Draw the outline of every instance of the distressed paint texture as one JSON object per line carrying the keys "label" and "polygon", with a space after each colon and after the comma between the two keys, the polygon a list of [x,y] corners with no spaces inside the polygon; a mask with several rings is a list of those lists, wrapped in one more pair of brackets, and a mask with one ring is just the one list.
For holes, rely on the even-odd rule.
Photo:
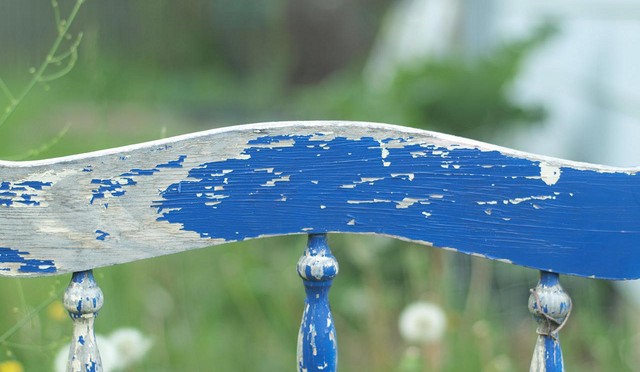
{"label": "distressed paint texture", "polygon": [[530,371],[535,372],[560,372],[564,371],[564,366],[561,347],[558,333],[568,318],[571,312],[572,304],[571,299],[559,283],[559,274],[541,271],[539,284],[531,291],[528,306],[530,311],[538,323],[537,334],[538,334],[532,359]]}
{"label": "distressed paint texture", "polygon": [[[610,247],[615,246],[631,253],[640,237],[637,211],[630,211],[628,204],[640,197],[637,178],[631,181],[629,175],[582,170],[564,169],[562,178],[555,179],[547,174],[549,166],[538,161],[508,157],[497,151],[462,148],[447,148],[426,144],[404,144],[405,138],[387,138],[379,142],[372,138],[349,139],[339,137],[323,140],[316,135],[260,137],[249,144],[273,145],[285,140],[292,145],[285,147],[249,147],[243,153],[247,158],[205,163],[189,171],[189,179],[169,186],[156,204],[161,221],[180,224],[184,230],[196,232],[203,237],[217,237],[229,240],[240,240],[267,234],[283,234],[300,231],[327,232],[381,233],[419,241],[427,241],[438,247],[451,247],[467,253],[479,253],[488,257],[507,259],[519,264],[584,275],[605,275],[602,269],[593,268],[592,262],[618,261],[614,270],[634,272],[636,265],[631,261],[611,259]],[[224,217],[225,224],[210,223]],[[381,147],[381,143],[395,146]],[[591,258],[577,260],[577,256]]]}
{"label": "distressed paint texture", "polygon": [[41,260],[28,258],[29,253],[14,249],[4,247],[0,247],[0,271],[7,271],[16,270],[21,273],[56,273],[56,267],[52,260]]}
{"label": "distressed paint texture", "polygon": [[70,283],[64,295],[64,305],[73,321],[73,335],[69,353],[68,372],[100,372],[103,370],[94,330],[94,322],[98,312],[103,304],[103,293],[96,283],[92,271],[74,272]]}
{"label": "distressed paint texture", "polygon": [[46,187],[50,187],[52,184],[51,182],[29,181],[16,182],[18,183],[8,182],[0,182],[0,207],[23,206],[39,206],[40,202],[38,199],[38,192],[42,190]]}
{"label": "distressed paint texture", "polygon": [[303,279],[306,294],[304,311],[298,337],[297,360],[298,372],[335,372],[337,368],[337,362],[338,354],[336,333],[329,303],[328,294],[334,278],[339,270],[337,261],[331,252],[326,240],[326,235],[309,235],[307,248],[297,264],[298,275]]}
{"label": "distressed paint texture", "polygon": [[[23,189],[40,203],[39,208],[15,208],[19,196],[0,195],[0,247],[28,247],[32,259],[52,262],[60,273],[125,262],[227,242],[280,234],[344,232],[381,234],[553,272],[612,279],[640,278],[638,242],[640,238],[640,180],[635,169],[619,169],[537,156],[451,136],[383,124],[340,122],[302,122],[298,123],[271,123],[227,128],[113,150],[39,162],[18,163],[0,162],[0,183],[6,192],[26,181],[44,183],[42,188]],[[52,272],[25,273],[13,268],[0,275],[38,275]]]}
{"label": "distressed paint texture", "polygon": [[[159,164],[155,167],[150,169],[141,169],[135,168],[121,174],[114,178],[106,179],[92,179],[90,183],[98,185],[100,186],[92,190],[92,195],[90,201],[92,205],[96,199],[103,199],[111,197],[118,197],[126,194],[126,189],[131,186],[135,186],[138,182],[137,179],[141,176],[151,176],[157,173],[163,168],[178,168],[182,167],[182,163],[186,157],[186,155],[182,155],[176,160],[170,161],[164,164]],[[127,157],[121,157],[120,160],[125,161]],[[83,171],[87,172],[87,167]]]}

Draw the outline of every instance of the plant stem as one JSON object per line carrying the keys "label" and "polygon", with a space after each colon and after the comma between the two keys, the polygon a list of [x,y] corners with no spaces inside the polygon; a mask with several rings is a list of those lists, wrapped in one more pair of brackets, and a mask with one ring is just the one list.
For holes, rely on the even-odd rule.
{"label": "plant stem", "polygon": [[[54,0],[52,4],[56,13],[56,25],[58,34],[53,44],[41,65],[33,74],[31,79],[23,89],[14,99],[10,99],[9,104],[0,117],[0,127],[5,123],[10,116],[14,113],[16,109],[37,83],[41,82],[45,72],[54,59],[57,52],[61,44],[65,38],[70,28],[82,5],[87,0],[77,0],[67,20],[60,20],[57,2]],[[11,93],[2,80],[0,85],[7,96],[12,97]],[[77,47],[77,43],[76,45],[71,47]]]}
{"label": "plant stem", "polygon": [[58,298],[60,298],[61,292],[48,298],[41,303],[36,307],[30,311],[11,327],[3,333],[0,337],[0,344],[4,343],[7,339],[15,333],[25,325],[35,316],[44,309],[50,304]]}

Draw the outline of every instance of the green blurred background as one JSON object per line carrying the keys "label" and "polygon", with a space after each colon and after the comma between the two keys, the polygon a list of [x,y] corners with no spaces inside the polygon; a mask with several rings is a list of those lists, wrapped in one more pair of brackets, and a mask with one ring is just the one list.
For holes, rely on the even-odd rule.
{"label": "green blurred background", "polygon": [[[364,72],[394,4],[391,0],[314,1],[302,0],[245,1],[89,0],[82,6],[70,34],[84,33],[74,70],[59,79],[36,86],[0,129],[0,158],[16,160],[53,157],[123,145],[228,125],[281,120],[340,119],[397,123],[495,142],[496,132],[518,126],[539,124],[544,118],[544,107],[522,105],[510,99],[509,88],[529,53],[555,36],[556,25],[542,25],[527,37],[472,54],[462,36],[452,42],[451,53],[398,67],[385,89],[373,89]],[[332,236],[330,242],[342,268],[330,293],[340,346],[340,371],[504,371],[527,370],[535,340],[535,325],[527,310],[528,290],[538,281],[536,271],[375,237]],[[226,245],[94,271],[106,298],[96,326],[102,335],[121,327],[136,327],[155,341],[150,353],[130,371],[286,371],[295,369],[296,338],[304,299],[302,284],[294,269],[307,241],[301,235]],[[608,283],[565,277],[563,284],[573,298],[575,310],[562,334],[566,365],[577,371],[632,370],[637,361],[638,339],[633,307],[616,296]],[[50,371],[54,355],[70,338],[71,321],[60,315],[60,297],[70,276],[23,280],[0,278],[0,360],[18,360],[27,371]],[[30,68],[40,65],[57,34],[51,3],[39,0],[1,0],[0,5],[0,76],[11,90],[18,91],[31,79]],[[439,343],[411,348],[400,336],[396,324],[404,306],[420,299],[441,305],[448,317],[448,331]],[[63,19],[75,3],[71,0],[58,0]],[[0,96],[0,109],[9,104],[6,96]],[[60,50],[68,50],[71,41],[65,41]]]}

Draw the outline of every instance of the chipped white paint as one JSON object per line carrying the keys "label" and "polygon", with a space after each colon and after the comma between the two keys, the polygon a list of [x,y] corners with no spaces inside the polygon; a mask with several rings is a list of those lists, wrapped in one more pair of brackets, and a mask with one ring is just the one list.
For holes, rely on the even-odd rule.
{"label": "chipped white paint", "polygon": [[382,141],[378,141],[380,145],[381,151],[381,157],[383,165],[383,166],[387,167],[391,165],[391,163],[390,162],[385,160],[388,156],[390,152],[389,151],[387,147],[387,144]]}
{"label": "chipped white paint", "polygon": [[348,200],[347,203],[350,204],[365,204],[384,203],[391,203],[394,201],[383,199],[374,199],[372,200]]}
{"label": "chipped white paint", "polygon": [[513,205],[519,204],[526,201],[537,200],[545,200],[556,199],[557,195],[542,195],[538,196],[534,196],[517,198],[515,198],[503,201],[504,204],[515,204]]}
{"label": "chipped white paint", "polygon": [[410,153],[413,158],[425,157],[429,155],[426,152],[422,151],[415,151]]}
{"label": "chipped white paint", "polygon": [[372,185],[377,181],[385,179],[381,177],[361,177],[360,181],[356,181],[350,184],[341,185],[340,188],[345,188],[347,189],[354,188],[358,185],[367,183],[366,184]]}
{"label": "chipped white paint", "polygon": [[391,177],[395,178],[402,177],[408,177],[406,178],[410,181],[413,181],[415,177],[415,174],[413,173],[391,173]]}
{"label": "chipped white paint", "polygon": [[272,168],[258,168],[254,170],[257,172],[263,172],[272,173],[274,172],[274,168],[270,167]]}
{"label": "chipped white paint", "polygon": [[479,205],[497,205],[498,203],[498,202],[494,200],[495,201],[477,201],[476,203]]}
{"label": "chipped white paint", "polygon": [[311,276],[307,275],[306,270],[299,271],[300,276],[308,280],[313,280],[311,279],[319,280],[324,277],[326,268],[331,268],[335,267],[337,272],[338,268],[338,264],[336,260],[332,256],[314,255],[310,255],[308,252],[299,259],[298,264],[298,268],[309,267],[311,268],[310,272]]}
{"label": "chipped white paint", "polygon": [[384,179],[380,177],[361,177],[361,179],[360,183],[369,183],[371,184],[376,181]]}
{"label": "chipped white paint", "polygon": [[510,260],[506,259],[496,259],[496,261],[508,264],[512,264],[514,263]]}
{"label": "chipped white paint", "polygon": [[543,161],[540,164],[540,176],[544,183],[550,186],[556,184],[560,178],[562,172],[559,166],[556,166]]}
{"label": "chipped white paint", "polygon": [[261,185],[261,186],[268,187],[275,187],[277,182],[289,182],[290,180],[290,176],[288,175],[280,177],[276,178],[275,178]]}
{"label": "chipped white paint", "polygon": [[427,200],[423,199],[419,199],[406,197],[401,200],[402,201],[396,202],[396,208],[400,209],[404,208],[408,208],[412,206],[417,203],[422,202]]}

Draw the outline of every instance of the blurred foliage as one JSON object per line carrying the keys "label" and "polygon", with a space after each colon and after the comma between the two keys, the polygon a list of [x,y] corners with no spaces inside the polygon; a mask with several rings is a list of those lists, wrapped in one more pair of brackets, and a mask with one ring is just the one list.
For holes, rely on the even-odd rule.
{"label": "blurred foliage", "polygon": [[308,116],[330,113],[331,118],[347,120],[375,121],[398,123],[475,138],[490,138],[495,131],[518,124],[540,123],[544,117],[543,107],[525,105],[514,101],[509,90],[525,58],[554,34],[556,30],[552,25],[543,25],[527,38],[508,42],[488,53],[469,58],[453,55],[436,59],[430,58],[400,66],[388,88],[382,90],[369,87],[356,71],[336,76],[319,87],[311,87],[297,103],[298,113]]}
{"label": "blurred foliage", "polygon": [[[133,143],[228,124],[285,119],[350,119],[406,124],[483,139],[509,125],[533,123],[542,118],[543,109],[515,103],[508,91],[526,56],[553,34],[552,28],[541,28],[527,39],[510,42],[473,59],[456,56],[424,61],[401,68],[385,90],[370,88],[360,74],[388,1],[277,1],[271,6],[248,1],[167,1],[116,0],[87,2],[77,21],[85,36],[76,68],[66,78],[50,83],[50,90],[36,89],[0,132],[0,156],[16,155],[45,144],[70,123],[70,129],[57,143],[37,156],[50,157]],[[527,370],[535,339],[535,325],[527,310],[528,289],[538,280],[536,271],[382,238],[338,235],[329,239],[342,268],[330,293],[338,333],[341,371],[398,371],[440,365],[444,371],[506,371]],[[242,242],[96,270],[96,278],[105,295],[105,304],[95,325],[102,335],[124,326],[135,326],[155,340],[150,354],[135,371],[282,371],[294,369],[297,331],[303,307],[303,287],[294,267],[306,243],[303,235]],[[631,370],[638,362],[639,337],[633,309],[613,295],[610,285],[571,277],[562,280],[576,307],[562,334],[566,365],[580,371]],[[61,318],[54,299],[65,289],[70,276],[27,279],[0,278],[0,294],[5,300],[0,308],[0,360],[19,360],[27,371],[48,371],[55,353],[70,337],[70,320]],[[398,315],[408,303],[421,299],[441,304],[449,317],[448,330],[437,350],[413,352],[401,339],[397,329]],[[38,22],[25,22],[15,15],[0,23],[0,30],[26,23],[23,35],[46,25],[51,10],[45,6],[42,18],[37,11],[43,2],[30,0],[27,12],[16,2],[5,5]],[[26,80],[18,52],[1,54],[7,85],[18,86]],[[37,43],[20,43],[17,30],[14,41],[2,45],[44,56]]]}

